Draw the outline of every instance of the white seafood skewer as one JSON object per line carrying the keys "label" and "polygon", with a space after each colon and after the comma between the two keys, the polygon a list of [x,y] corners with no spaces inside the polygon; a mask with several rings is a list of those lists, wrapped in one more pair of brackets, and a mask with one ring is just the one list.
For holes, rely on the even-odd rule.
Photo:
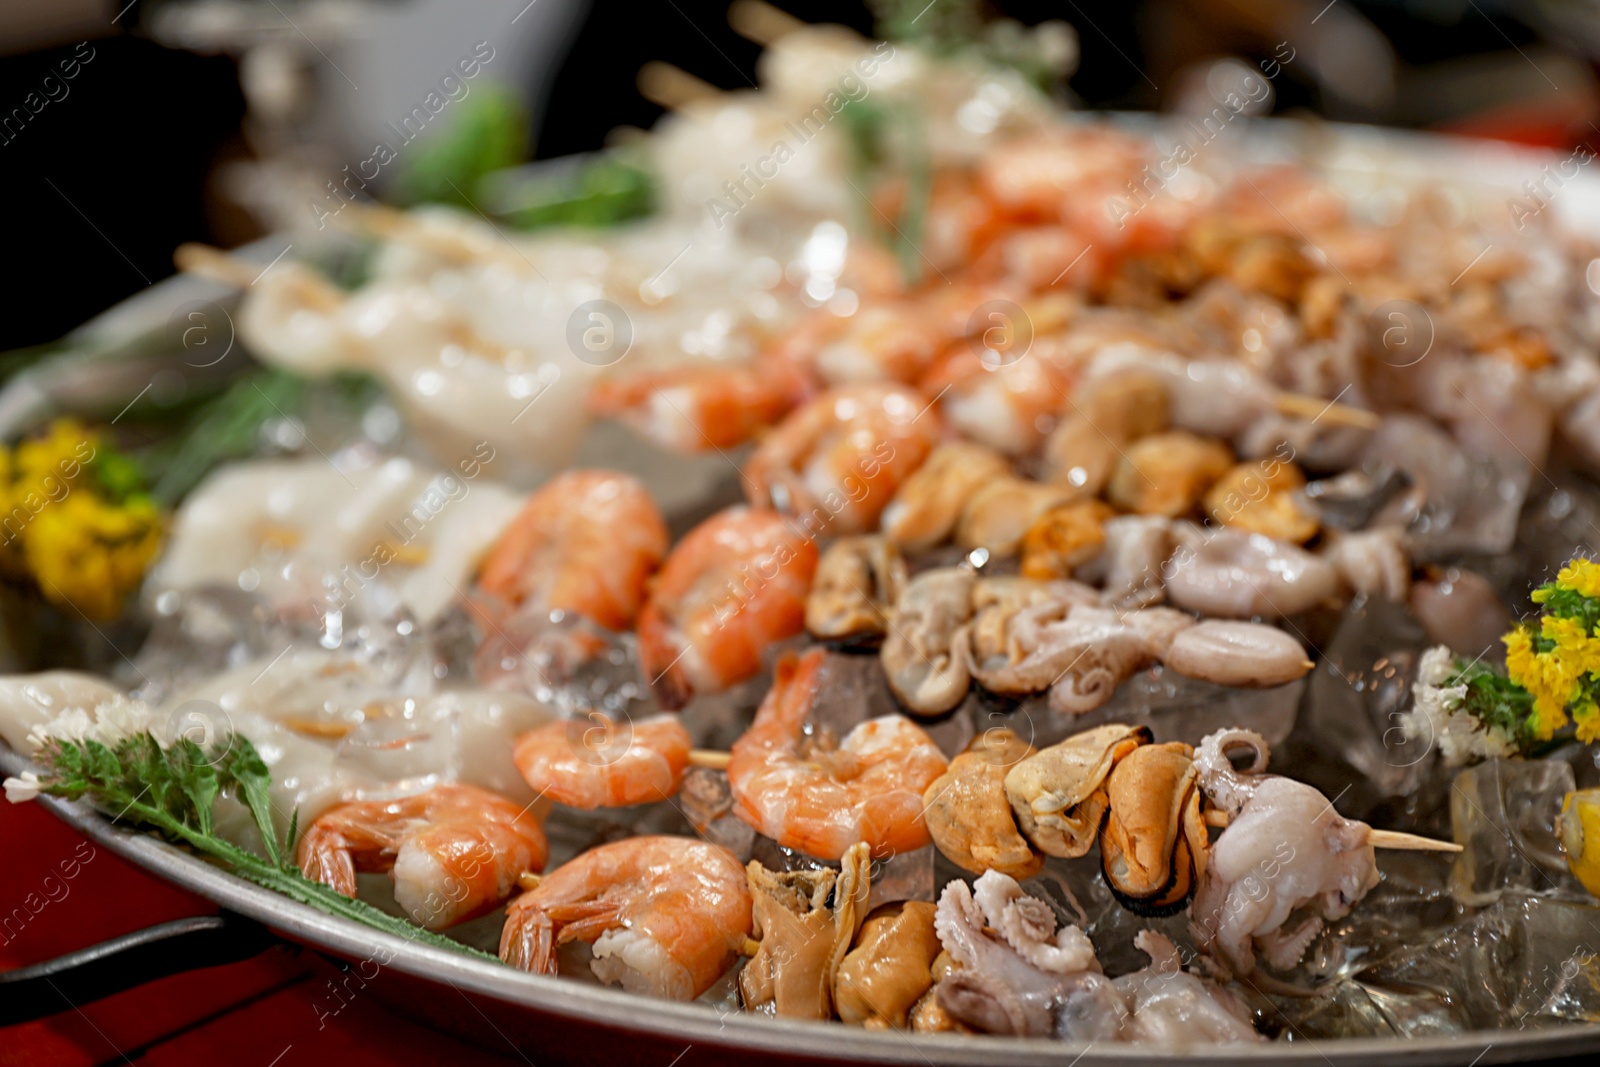
{"label": "white seafood skewer", "polygon": [[474,241],[461,232],[433,226],[411,214],[382,204],[353,202],[346,205],[335,219],[338,225],[390,241],[410,245],[453,264],[463,266],[488,261],[522,273],[536,272],[530,261],[507,242]]}
{"label": "white seafood skewer", "polygon": [[670,111],[677,111],[699,101],[714,99],[722,94],[721,89],[678,67],[664,61],[652,60],[643,65],[638,72],[636,80],[639,91],[645,98]]}
{"label": "white seafood skewer", "polygon": [[807,25],[805,21],[763,0],[736,0],[728,8],[727,19],[730,26],[735,32],[749,40],[764,47],[768,47],[781,38]]}
{"label": "white seafood skewer", "polygon": [[[174,251],[174,263],[182,272],[195,274],[240,289],[248,289],[264,273],[254,265],[234,255],[204,244],[186,241]],[[343,304],[345,297],[337,288],[314,274],[297,273],[292,282],[297,294],[309,305],[321,311],[333,311]]]}
{"label": "white seafood skewer", "polygon": [[[1367,841],[1376,848],[1398,850],[1458,853],[1463,851],[1463,846],[1454,842],[1439,840],[1405,832],[1370,828]],[[1210,809],[1203,814],[1207,825],[1218,828],[1225,828],[1231,823],[1228,813],[1218,809]]]}

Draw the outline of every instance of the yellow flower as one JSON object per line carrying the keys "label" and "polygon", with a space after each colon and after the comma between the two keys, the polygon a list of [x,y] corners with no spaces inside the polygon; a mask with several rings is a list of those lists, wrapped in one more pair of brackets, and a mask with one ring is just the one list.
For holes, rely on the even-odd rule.
{"label": "yellow flower", "polygon": [[16,446],[14,456],[13,491],[18,494],[35,493],[49,500],[60,498],[81,479],[88,463],[96,457],[99,439],[74,420],[62,419],[54,422],[44,436],[22,441]]}
{"label": "yellow flower", "polygon": [[1577,736],[1580,742],[1587,744],[1600,740],[1600,707],[1592,700],[1585,700],[1573,709],[1573,717],[1577,727]]}
{"label": "yellow flower", "polygon": [[1556,584],[1561,587],[1587,597],[1600,599],[1600,564],[1582,557],[1571,560],[1559,573]]}
{"label": "yellow flower", "polygon": [[1507,651],[1507,669],[1509,678],[1533,694],[1534,702],[1533,718],[1529,725],[1537,740],[1547,740],[1568,722],[1566,707],[1573,695],[1577,678],[1570,675],[1570,657],[1562,659],[1553,652],[1540,654],[1533,651],[1531,630],[1519,626],[1503,638]]}
{"label": "yellow flower", "polygon": [[85,489],[73,492],[58,503],[40,512],[29,526],[25,541],[26,560],[46,600],[76,609],[90,619],[114,619],[160,548],[164,526],[158,508],[148,500],[134,499],[121,506],[106,503]]}

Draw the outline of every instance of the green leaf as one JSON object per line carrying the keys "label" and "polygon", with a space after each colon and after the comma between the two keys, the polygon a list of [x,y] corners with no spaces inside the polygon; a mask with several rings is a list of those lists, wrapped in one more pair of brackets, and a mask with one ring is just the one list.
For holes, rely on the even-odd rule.
{"label": "green leaf", "polygon": [[648,171],[618,154],[606,154],[563,174],[521,179],[499,178],[487,202],[491,209],[521,231],[556,226],[602,228],[651,213],[655,208],[654,181]]}
{"label": "green leaf", "polygon": [[[145,732],[120,742],[115,751],[96,740],[50,742],[37,756],[45,770],[40,780],[46,793],[71,799],[87,794],[117,820],[150,827],[168,839],[218,861],[236,875],[320,910],[408,940],[489,961],[496,958],[336,892],[330,887],[305,877],[288,860],[280,860],[268,796],[271,775],[253,746],[243,735],[232,734],[209,754],[184,739],[164,751],[149,732]],[[271,855],[264,859],[213,834],[211,811],[220,788],[236,788],[250,809]],[[292,847],[298,828],[298,810],[290,818],[289,843]]]}
{"label": "green leaf", "polygon": [[270,771],[249,740],[241,734],[229,734],[229,746],[219,764],[220,773],[225,783],[231,785],[250,811],[267,852],[268,859],[275,867],[282,865],[283,859],[279,849],[277,830],[273,819],[270,795],[271,778]]}
{"label": "green leaf", "polygon": [[1482,661],[1470,662],[1457,658],[1456,673],[1444,683],[1447,688],[1466,684],[1467,690],[1460,709],[1476,717],[1487,726],[1502,729],[1526,755],[1538,744],[1529,726],[1533,713],[1533,697],[1527,690]]}
{"label": "green leaf", "polygon": [[[932,167],[926,144],[923,119],[913,108],[852,101],[841,110],[849,153],[850,182],[858,198],[856,208],[856,228],[873,235],[896,256],[908,284],[919,282],[925,264],[920,251],[932,184]],[[870,200],[876,188],[895,177],[897,172],[906,187],[899,218],[885,221]]]}
{"label": "green leaf", "polygon": [[306,387],[306,380],[286,372],[267,370],[247,374],[201,408],[179,433],[141,453],[138,463],[152,486],[151,495],[161,505],[171,508],[217,465],[228,460],[256,454],[263,425],[271,419],[297,413],[302,408]]}
{"label": "green leaf", "polygon": [[218,773],[200,746],[186,738],[180,738],[167,752],[167,759],[177,781],[188,801],[200,832],[210,834],[213,828],[213,808],[220,789]]}
{"label": "green leaf", "polygon": [[286,870],[295,870],[294,859],[297,850],[299,835],[299,808],[297,805],[291,813],[282,851],[283,855],[280,866]]}
{"label": "green leaf", "polygon": [[931,4],[921,0],[871,0],[869,5],[874,15],[877,36],[886,40],[913,42],[936,54],[949,54],[971,46],[978,38],[982,23],[982,5],[980,0],[944,0]]}
{"label": "green leaf", "polygon": [[427,202],[452,204],[475,211],[479,183],[486,174],[522,163],[528,156],[528,133],[532,122],[518,95],[506,87],[487,83],[476,86],[469,96],[444,113],[445,128],[427,135],[404,153],[397,183],[398,199],[406,205]]}
{"label": "green leaf", "polygon": [[144,496],[146,487],[143,472],[137,462],[132,458],[115,449],[102,437],[97,442],[95,457],[89,464],[89,468],[100,490],[102,496],[112,503],[122,505],[132,499]]}

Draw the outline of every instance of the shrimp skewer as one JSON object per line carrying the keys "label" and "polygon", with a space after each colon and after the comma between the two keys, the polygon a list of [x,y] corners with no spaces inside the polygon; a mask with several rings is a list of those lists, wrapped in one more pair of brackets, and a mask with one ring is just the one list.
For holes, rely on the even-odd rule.
{"label": "shrimp skewer", "polygon": [[795,361],[780,357],[769,357],[727,367],[680,366],[597,383],[587,399],[592,414],[620,419],[645,438],[669,450],[688,453],[735,447],[745,443],[762,430],[775,424],[818,390],[813,375]]}
{"label": "shrimp skewer", "polygon": [[547,841],[538,819],[519,806],[494,793],[471,786],[445,784],[421,794],[394,799],[346,802],[327,810],[310,825],[298,844],[298,861],[305,876],[354,898],[357,872],[389,872],[394,882],[396,901],[415,923],[436,931],[488,912],[512,894],[522,873],[541,870],[547,858]]}
{"label": "shrimp skewer", "polygon": [[837,860],[854,844],[865,841],[879,857],[924,847],[931,840],[923,814],[922,792],[947,769],[948,762],[928,735],[903,715],[888,715],[861,723],[834,747],[827,737],[805,737],[806,721],[820,690],[826,652],[814,648],[799,658],[789,654],[778,664],[775,681],[749,729],[734,744],[727,773],[739,818],[780,844],[826,860]]}
{"label": "shrimp skewer", "polygon": [[631,838],[594,848],[561,866],[509,905],[498,954],[507,964],[539,974],[557,974],[556,946],[579,939],[594,944],[593,972],[605,982],[679,1001],[698,997],[724,974],[752,932],[752,905],[745,868],[725,848],[699,840],[662,835]]}
{"label": "shrimp skewer", "polygon": [[668,539],[665,523],[643,484],[629,475],[603,470],[574,470],[563,473],[534,493],[500,538],[479,572],[479,588],[511,606],[576,613],[612,630],[628,630],[644,601],[646,582],[666,554]]}
{"label": "shrimp skewer", "polygon": [[795,531],[784,517],[772,511],[736,507],[716,514],[689,532],[667,558],[638,622],[640,663],[663,704],[671,710],[683,706],[694,693],[720,690],[756,674],[767,646],[800,632],[804,623],[805,603],[818,558],[815,544]]}
{"label": "shrimp skewer", "polygon": [[690,758],[691,737],[676,715],[659,715],[636,722],[616,723],[595,711],[586,719],[551,722],[518,737],[513,758],[521,774],[535,791],[567,806],[586,810],[634,805],[664,800],[677,792]]}
{"label": "shrimp skewer", "polygon": [[898,384],[872,383],[834,387],[789,415],[763,442],[745,466],[746,489],[753,504],[798,516],[809,531],[840,534],[869,532],[902,483],[922,464],[941,434],[940,419],[916,391]]}

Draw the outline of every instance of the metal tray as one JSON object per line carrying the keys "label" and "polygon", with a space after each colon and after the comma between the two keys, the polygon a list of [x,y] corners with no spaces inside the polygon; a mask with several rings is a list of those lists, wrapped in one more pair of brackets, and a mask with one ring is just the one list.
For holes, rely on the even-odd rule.
{"label": "metal tray", "polygon": [[[1191,1064],[1303,1064],[1312,1067],[1357,1067],[1497,1064],[1560,1059],[1591,1063],[1600,1051],[1600,1023],[1410,1039],[1287,1040],[1252,1046],[1205,1046],[1176,1052],[1126,1045],[1077,1045],[1054,1040],[882,1032],[841,1025],[776,1019],[642,997],[590,983],[532,975],[415,943],[331,916],[251,884],[153,836],[115,826],[86,803],[43,797],[36,801],[92,840],[138,867],[215,903],[239,919],[179,921],[0,977],[0,1022],[44,1013],[54,1002],[28,995],[27,984],[54,981],[91,999],[160,976],[246,957],[267,944],[260,928],[341,961],[379,969],[368,985],[376,996],[413,1018],[502,1055],[510,1049],[537,1066],[591,1064],[602,1055],[608,1067],[743,1064],[756,1057],[777,1064],[873,1063],[928,1067],[1077,1067]],[[1554,156],[1516,147],[1357,127],[1316,126],[1270,120],[1251,123],[1240,148],[1256,160],[1303,158],[1358,187],[1368,182],[1438,180],[1439,175],[1515,195],[1521,181]],[[166,280],[105,314],[75,335],[131,333],[158,323],[185,298],[221,296],[214,288],[182,276]],[[1600,175],[1580,174],[1554,206],[1566,227],[1600,238]],[[7,432],[18,432],[46,415],[40,406],[0,395]],[[0,741],[0,773],[17,774],[30,764]],[[1148,116],[1117,116],[1131,128],[1159,129]],[[265,262],[280,243],[268,239],[249,250]],[[6,1002],[43,1004],[37,1010],[4,1011]]]}

